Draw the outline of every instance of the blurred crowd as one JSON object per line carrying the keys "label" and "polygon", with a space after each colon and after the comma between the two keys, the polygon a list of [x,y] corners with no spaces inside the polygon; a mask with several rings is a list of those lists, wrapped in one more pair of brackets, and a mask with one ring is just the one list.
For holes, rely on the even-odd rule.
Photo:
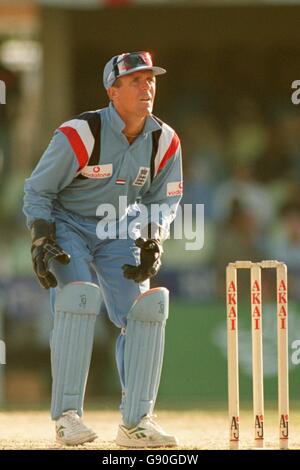
{"label": "blurred crowd", "polygon": [[287,263],[289,271],[290,289],[291,295],[300,298],[300,114],[296,106],[273,108],[262,107],[257,101],[248,97],[241,97],[234,102],[225,119],[213,112],[186,114],[181,133],[184,151],[185,178],[183,203],[201,203],[205,205],[205,233],[207,233],[203,249],[206,253],[202,262],[215,267],[221,292],[224,288],[225,267],[228,262],[243,259],[255,261],[266,259],[277,259]]}

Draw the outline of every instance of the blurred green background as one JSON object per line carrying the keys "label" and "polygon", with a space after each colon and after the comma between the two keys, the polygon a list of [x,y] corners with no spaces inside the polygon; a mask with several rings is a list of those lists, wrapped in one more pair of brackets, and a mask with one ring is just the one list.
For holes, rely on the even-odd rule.
{"label": "blurred green background", "polygon": [[[295,341],[300,338],[300,108],[291,102],[292,82],[300,78],[300,38],[299,31],[300,3],[251,1],[146,1],[58,1],[0,0],[0,79],[6,83],[6,105],[0,105],[0,290],[2,313],[0,340],[6,343],[6,365],[0,365],[0,402],[3,407],[48,406],[50,398],[49,332],[51,328],[48,294],[39,287],[32,274],[29,237],[22,212],[23,183],[39,159],[55,128],[75,114],[107,105],[107,99],[102,84],[102,68],[111,56],[124,51],[150,50],[156,62],[168,69],[168,75],[159,77],[155,113],[176,129],[183,143],[185,192],[182,204],[205,204],[205,240],[202,250],[190,251],[185,250],[186,240],[169,240],[166,245],[162,269],[154,284],[169,287],[172,299],[167,331],[166,352],[158,405],[166,407],[226,406],[227,392],[225,288],[225,267],[228,262],[238,259],[278,259],[286,262],[289,270],[290,336],[289,340],[291,397],[295,403],[299,398],[300,369],[293,357]],[[92,364],[87,390],[88,404],[117,403],[120,393],[114,361],[114,340],[118,332],[108,323],[104,310],[98,321]],[[264,323],[265,395],[271,401],[277,398],[275,291],[274,276],[266,274],[264,278]],[[241,396],[246,404],[252,395],[249,292],[247,272],[240,276],[240,350]]]}

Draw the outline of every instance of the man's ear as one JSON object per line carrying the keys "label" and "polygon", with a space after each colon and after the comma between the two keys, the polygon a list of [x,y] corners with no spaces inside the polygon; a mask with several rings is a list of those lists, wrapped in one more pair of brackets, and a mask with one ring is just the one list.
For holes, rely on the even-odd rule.
{"label": "man's ear", "polygon": [[107,89],[107,93],[110,100],[111,101],[113,101],[115,98],[118,92],[118,89],[115,87],[111,87]]}

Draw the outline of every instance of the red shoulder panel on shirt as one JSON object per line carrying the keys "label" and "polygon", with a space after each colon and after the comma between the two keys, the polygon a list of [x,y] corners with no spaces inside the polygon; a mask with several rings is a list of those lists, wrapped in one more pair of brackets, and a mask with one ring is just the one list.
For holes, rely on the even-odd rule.
{"label": "red shoulder panel on shirt", "polygon": [[73,128],[69,126],[63,126],[58,128],[58,130],[64,133],[68,140],[76,156],[78,163],[79,167],[78,170],[81,170],[88,163],[89,157],[85,146],[82,140],[77,131]]}
{"label": "red shoulder panel on shirt", "polygon": [[170,144],[160,163],[157,173],[159,173],[165,166],[170,158],[172,158],[175,154],[180,143],[179,137],[177,135],[175,131],[174,134]]}

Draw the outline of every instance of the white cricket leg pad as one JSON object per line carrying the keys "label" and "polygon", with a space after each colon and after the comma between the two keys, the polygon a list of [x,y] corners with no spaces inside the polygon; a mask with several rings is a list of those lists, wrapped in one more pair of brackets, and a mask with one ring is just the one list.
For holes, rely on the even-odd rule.
{"label": "white cricket leg pad", "polygon": [[133,427],[146,415],[151,415],[154,407],[159,386],[164,353],[165,325],[168,317],[169,305],[169,291],[165,288],[151,289],[140,296],[133,305],[128,315],[126,332],[124,366],[125,364],[125,394],[123,412],[123,418],[124,424],[128,427]]}
{"label": "white cricket leg pad", "polygon": [[52,386],[52,396],[51,411],[52,419],[58,419],[66,410],[76,410],[80,417],[82,413],[83,402],[87,378],[90,364],[93,342],[96,317],[100,310],[101,302],[101,296],[99,287],[93,283],[83,282],[72,282],[64,287],[58,294],[55,305],[55,309],[54,326],[51,341]]}

